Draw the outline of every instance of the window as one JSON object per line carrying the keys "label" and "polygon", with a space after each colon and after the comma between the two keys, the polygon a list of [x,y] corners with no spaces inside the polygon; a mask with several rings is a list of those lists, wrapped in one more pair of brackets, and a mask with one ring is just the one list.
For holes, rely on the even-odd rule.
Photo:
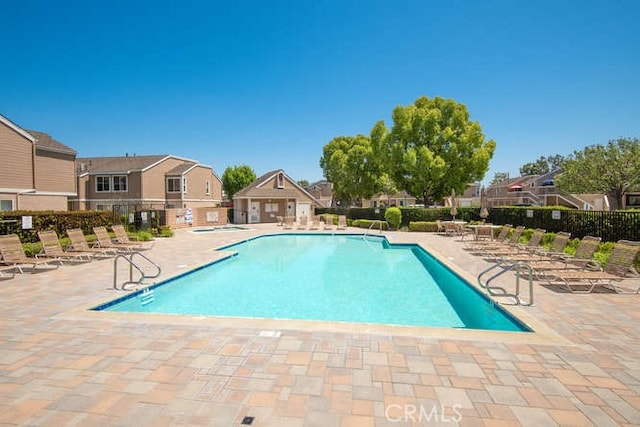
{"label": "window", "polygon": [[127,176],[125,175],[115,175],[117,176],[113,176],[113,191],[116,192],[124,192],[128,191],[128,183]]}
{"label": "window", "polygon": [[281,172],[280,172],[277,177],[277,188],[281,189],[284,188],[284,174]]}
{"label": "window", "polygon": [[179,178],[167,178],[166,185],[166,191],[169,193],[175,193],[180,192],[181,188],[180,186],[181,184],[181,179]]}
{"label": "window", "polygon": [[0,211],[12,211],[13,209],[13,201],[11,200],[0,200]]}
{"label": "window", "polygon": [[265,203],[265,212],[270,213],[278,213],[279,209],[279,204],[277,203]]}
{"label": "window", "polygon": [[188,178],[184,177],[182,179],[182,190],[186,195],[187,191],[187,179]]}
{"label": "window", "polygon": [[111,176],[96,176],[96,192],[110,192],[111,190],[110,185],[111,179],[110,181]]}
{"label": "window", "polygon": [[207,180],[205,182],[205,193],[206,195],[210,195],[210,182],[211,181]]}

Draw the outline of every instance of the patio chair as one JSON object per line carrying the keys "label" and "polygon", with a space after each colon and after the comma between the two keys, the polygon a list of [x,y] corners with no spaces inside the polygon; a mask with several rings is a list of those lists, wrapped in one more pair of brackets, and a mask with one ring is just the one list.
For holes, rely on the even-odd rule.
{"label": "patio chair", "polygon": [[502,244],[506,244],[509,239],[510,233],[513,228],[514,227],[510,224],[503,225],[499,234],[493,241],[489,240],[477,240],[465,241],[465,249],[470,250],[476,249],[482,247],[500,246]]}
{"label": "patio chair", "polygon": [[10,279],[15,277],[15,272],[16,268],[14,267],[1,267],[0,270],[0,279]]}
{"label": "patio chair", "polygon": [[308,217],[305,215],[304,215],[300,217],[300,219],[299,223],[297,227],[298,230],[305,230],[307,229],[308,221]]}
{"label": "patio chair", "polygon": [[31,273],[35,273],[38,266],[43,266],[49,269],[54,268],[52,267],[59,268],[59,263],[53,266],[46,260],[26,256],[19,237],[15,234],[6,235],[0,236],[0,254],[2,257],[2,263],[17,269],[20,273],[24,273],[23,266],[31,265]]}
{"label": "patio chair", "polygon": [[435,221],[436,225],[436,233],[441,234],[445,234],[446,229],[445,226],[441,220],[437,220]]}
{"label": "patio chair", "polygon": [[520,255],[533,253],[536,250],[540,248],[540,244],[545,233],[547,231],[543,229],[535,229],[529,241],[525,245],[518,243],[514,244],[511,248],[507,247],[496,249],[488,249],[487,257],[491,259],[507,259],[511,260]]}
{"label": "patio chair", "polygon": [[71,229],[67,230],[67,234],[71,242],[71,244],[66,248],[67,252],[89,252],[93,254],[94,258],[105,258],[114,257],[118,251],[112,248],[103,248],[92,246],[89,244],[82,230],[78,228],[79,229]]}
{"label": "patio chair", "polygon": [[154,243],[152,240],[148,243],[140,241],[134,241],[130,240],[127,232],[122,224],[116,224],[111,227],[115,235],[116,235],[115,242],[116,243],[139,247],[140,250],[147,250],[152,248]]}
{"label": "patio chair", "polygon": [[295,218],[296,217],[290,216],[286,216],[284,222],[283,229],[292,229],[294,224]]}
{"label": "patio chair", "polygon": [[527,262],[527,264],[533,271],[535,277],[540,280],[546,280],[546,277],[550,274],[549,271],[562,270],[589,269],[599,269],[599,266],[593,257],[601,241],[600,237],[586,236],[580,240],[574,256],[564,253],[557,256],[553,256],[546,260]]}
{"label": "patio chair", "polygon": [[338,224],[336,228],[338,230],[346,230],[347,226],[347,220],[346,215],[339,215],[338,218]]}
{"label": "patio chair", "polygon": [[323,218],[324,219],[323,224],[323,230],[333,230],[334,225],[333,224],[333,220],[334,216],[332,215],[324,215]]}
{"label": "patio chair", "polygon": [[137,252],[141,250],[139,245],[134,245],[116,242],[112,240],[105,226],[98,226],[93,228],[99,247],[102,248],[116,249],[118,252],[125,253]]}
{"label": "patio chair", "polygon": [[616,243],[612,252],[607,262],[601,271],[594,271],[585,269],[581,270],[556,270],[549,272],[544,279],[550,284],[559,283],[571,292],[580,293],[589,293],[600,287],[612,290],[617,293],[630,292],[638,294],[640,291],[640,280],[633,290],[626,289],[620,286],[621,282],[628,278],[640,279],[640,274],[633,266],[634,261],[640,250],[640,242],[636,242],[624,240],[621,240]]}
{"label": "patio chair", "polygon": [[551,246],[548,250],[542,247],[537,248],[532,252],[526,253],[522,253],[512,257],[508,257],[510,261],[529,261],[533,262],[537,261],[552,260],[565,255],[564,250],[568,243],[571,234],[566,232],[557,232],[553,240]]}
{"label": "patio chair", "polygon": [[61,264],[66,261],[69,262],[90,262],[93,258],[93,252],[88,252],[72,251],[68,252],[63,249],[61,245],[56,232],[52,230],[45,231],[39,231],[38,236],[42,244],[42,249],[40,253],[36,254],[36,258],[41,259],[41,258],[59,261]]}
{"label": "patio chair", "polygon": [[309,229],[310,230],[318,230],[320,225],[319,223],[320,223],[318,216],[314,216],[311,221],[311,223]]}
{"label": "patio chair", "polygon": [[468,249],[472,253],[480,255],[486,255],[490,251],[499,251],[505,248],[509,248],[511,250],[519,244],[519,240],[524,230],[524,226],[519,226],[515,228],[516,229],[511,228],[509,237],[502,242],[488,242],[483,245],[476,245]]}

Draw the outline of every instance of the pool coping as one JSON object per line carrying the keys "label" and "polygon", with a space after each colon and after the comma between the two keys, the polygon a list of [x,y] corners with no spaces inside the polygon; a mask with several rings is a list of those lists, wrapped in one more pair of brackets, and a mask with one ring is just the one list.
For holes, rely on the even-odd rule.
{"label": "pool coping", "polygon": [[[469,340],[524,344],[563,345],[576,345],[553,330],[545,323],[526,311],[525,307],[502,303],[491,296],[487,296],[518,321],[530,328],[531,332],[519,331],[498,331],[474,329],[396,325],[315,320],[281,319],[266,318],[146,313],[133,313],[98,311],[94,308],[112,303],[118,298],[111,296],[61,313],[54,317],[89,320],[159,324],[190,325],[221,328],[238,327],[260,330],[270,330],[282,332],[289,330],[309,332],[326,332],[392,336],[401,336]],[[383,235],[390,244],[415,244],[433,256],[482,294],[486,295],[469,273],[461,269],[444,254],[433,248],[427,248],[419,242],[393,242],[389,235]],[[226,244],[210,250],[220,252],[220,258],[199,265],[187,271],[179,273],[163,279],[161,283],[169,281],[232,256],[226,248],[233,245]],[[239,241],[235,244],[268,235],[295,234],[332,234],[363,236],[367,233],[308,233],[285,230],[281,233],[266,233]],[[132,290],[120,296],[125,297],[137,290]]]}

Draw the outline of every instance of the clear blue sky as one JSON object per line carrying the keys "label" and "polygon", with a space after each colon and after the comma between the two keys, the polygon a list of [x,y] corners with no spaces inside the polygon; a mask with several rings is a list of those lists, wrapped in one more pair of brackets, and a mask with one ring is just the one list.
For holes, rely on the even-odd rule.
{"label": "clear blue sky", "polygon": [[543,155],[567,155],[577,149],[623,136],[640,137],[640,0],[471,1],[279,0],[268,1],[0,0],[0,34],[2,41],[0,76],[0,113],[24,128],[42,131],[78,151],[79,157],[157,154],[175,154],[213,166],[220,176],[226,166],[248,164],[258,174],[281,167],[294,179],[321,180],[319,161],[324,147],[334,136],[368,134],[376,121],[383,119],[391,128],[391,112],[396,105],[408,105],[420,96],[452,98],[466,105],[473,120],[479,121],[487,138],[495,139],[497,148],[485,181],[490,181],[496,171],[516,175],[520,166]]}

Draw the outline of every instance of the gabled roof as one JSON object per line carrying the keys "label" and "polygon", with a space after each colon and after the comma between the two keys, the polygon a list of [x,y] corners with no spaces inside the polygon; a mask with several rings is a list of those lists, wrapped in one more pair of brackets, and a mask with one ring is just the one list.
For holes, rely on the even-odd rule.
{"label": "gabled roof", "polygon": [[[281,168],[264,174],[246,187],[234,194],[233,198],[280,198],[297,198],[301,191],[318,205],[322,205],[317,199],[288,176]],[[265,183],[269,182],[272,179],[279,173],[283,173],[286,179],[293,186],[289,188],[267,188],[263,187]]]}
{"label": "gabled roof", "polygon": [[0,123],[2,123],[14,131],[33,143],[34,141],[35,143],[35,138],[29,133],[7,118],[0,114]]}
{"label": "gabled roof", "polygon": [[134,171],[142,171],[171,156],[165,155],[144,155],[142,156],[99,157],[81,158],[76,158],[76,164],[79,174],[90,173],[90,174],[99,173],[128,173]]}
{"label": "gabled roof", "polygon": [[69,147],[52,138],[49,134],[37,131],[31,130],[25,130],[34,138],[36,147],[47,150],[52,151],[75,155],[77,152]]}
{"label": "gabled roof", "polygon": [[177,166],[169,171],[167,171],[165,175],[181,175],[185,173],[197,165],[196,163],[192,162],[188,162]]}

